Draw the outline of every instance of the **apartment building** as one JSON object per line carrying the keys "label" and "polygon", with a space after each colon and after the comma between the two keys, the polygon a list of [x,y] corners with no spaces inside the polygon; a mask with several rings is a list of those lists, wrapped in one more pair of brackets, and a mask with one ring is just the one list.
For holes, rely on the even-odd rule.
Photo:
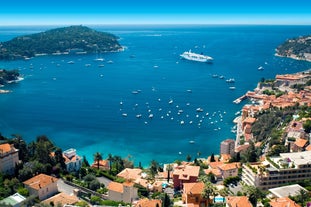
{"label": "apartment building", "polygon": [[258,163],[254,163],[244,164],[242,168],[242,181],[249,185],[252,185],[264,190],[277,187],[290,183],[295,183],[307,179],[311,179],[311,151],[303,151],[305,152],[285,153],[281,153],[279,157],[274,157],[266,158],[265,161]]}

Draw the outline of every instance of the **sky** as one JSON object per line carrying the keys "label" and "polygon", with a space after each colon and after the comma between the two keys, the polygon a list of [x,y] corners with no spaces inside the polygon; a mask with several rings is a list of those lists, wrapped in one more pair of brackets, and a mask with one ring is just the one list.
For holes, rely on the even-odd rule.
{"label": "sky", "polygon": [[3,0],[0,4],[0,25],[61,25],[84,24],[270,24],[293,25],[311,25],[311,0],[40,0]]}

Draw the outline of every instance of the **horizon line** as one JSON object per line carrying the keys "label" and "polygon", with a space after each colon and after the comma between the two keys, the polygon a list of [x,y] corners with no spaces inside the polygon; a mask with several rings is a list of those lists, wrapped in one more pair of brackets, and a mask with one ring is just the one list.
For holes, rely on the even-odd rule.
{"label": "horizon line", "polygon": [[303,23],[299,24],[295,24],[269,23],[83,23],[79,24],[73,23],[54,23],[42,24],[38,24],[34,23],[36,24],[0,24],[0,27],[9,26],[77,26],[79,25],[84,26],[88,25],[89,26],[95,26],[93,25],[100,26],[311,26],[311,24],[305,24]]}

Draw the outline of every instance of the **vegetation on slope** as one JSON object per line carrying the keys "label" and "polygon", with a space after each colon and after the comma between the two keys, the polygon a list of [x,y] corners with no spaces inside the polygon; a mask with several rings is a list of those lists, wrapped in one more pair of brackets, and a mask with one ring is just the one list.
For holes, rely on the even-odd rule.
{"label": "vegetation on slope", "polygon": [[311,60],[311,36],[309,35],[310,36],[305,36],[286,40],[284,43],[277,47],[276,51],[278,55],[286,57],[290,57],[303,60]]}
{"label": "vegetation on slope", "polygon": [[66,27],[54,29],[39,33],[17,37],[9,41],[0,43],[0,60],[13,60],[18,59],[29,58],[33,57],[38,54],[52,54],[54,53],[61,54],[77,52],[83,52],[87,53],[119,51],[122,48],[118,42],[116,36],[112,34],[103,32],[99,32],[84,26],[69,26],[71,27]]}
{"label": "vegetation on slope", "polygon": [[4,85],[13,81],[14,81],[18,80],[19,74],[20,73],[16,70],[12,70],[8,71],[9,70],[0,69],[0,85]]}

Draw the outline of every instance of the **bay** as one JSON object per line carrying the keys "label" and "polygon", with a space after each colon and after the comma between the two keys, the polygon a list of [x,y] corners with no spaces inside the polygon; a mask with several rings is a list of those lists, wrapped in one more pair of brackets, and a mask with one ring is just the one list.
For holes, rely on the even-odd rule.
{"label": "bay", "polygon": [[[100,54],[105,61],[93,61],[99,54],[80,55],[46,56],[33,58],[27,61],[0,61],[0,68],[13,69],[18,68],[24,77],[24,81],[4,87],[14,92],[0,95],[0,131],[3,135],[20,134],[28,143],[44,133],[57,145],[63,149],[76,148],[79,155],[85,155],[89,161],[93,162],[93,154],[100,151],[105,159],[109,153],[132,159],[136,165],[140,162],[146,167],[153,159],[161,163],[186,159],[187,155],[205,157],[213,153],[218,155],[221,141],[228,138],[235,138],[235,134],[231,132],[236,111],[241,110],[242,104],[238,105],[231,102],[249,90],[254,89],[261,78],[274,78],[276,74],[292,73],[309,69],[311,63],[274,56],[276,47],[287,39],[311,33],[311,26],[216,25],[118,25],[114,26],[90,25],[90,27],[100,31],[110,32],[120,37],[120,42],[126,49],[122,52]],[[0,41],[5,41],[17,36],[46,30],[54,27],[42,26],[15,27],[0,27]],[[213,64],[198,63],[180,59],[179,55],[188,49],[214,57]],[[235,78],[235,83],[229,84],[225,81],[230,78]],[[196,108],[202,108],[204,112],[197,112]],[[236,90],[230,90],[229,86],[234,86]],[[261,65],[265,70],[257,70]],[[75,64],[68,64],[71,60]]]}

